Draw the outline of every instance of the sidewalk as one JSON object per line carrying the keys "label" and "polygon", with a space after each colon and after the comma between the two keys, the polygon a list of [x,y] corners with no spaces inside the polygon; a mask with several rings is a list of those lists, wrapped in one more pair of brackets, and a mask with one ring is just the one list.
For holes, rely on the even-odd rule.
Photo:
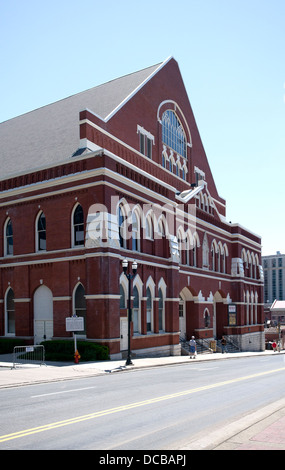
{"label": "sidewalk", "polygon": [[[83,363],[76,364],[72,363],[54,363],[48,362],[44,365],[20,365],[13,369],[13,360],[12,355],[0,356],[0,389],[56,381],[71,380],[80,378],[100,376],[112,373],[125,372],[145,368],[198,363],[210,361],[226,360],[232,358],[244,358],[258,356],[265,356],[269,358],[274,355],[285,354],[266,350],[262,352],[220,353],[198,355],[196,359],[189,360],[189,356],[180,356],[137,358],[132,359],[133,365],[126,366],[124,360]],[[212,449],[223,450],[285,450],[285,396],[284,399],[265,407],[257,412],[230,424],[225,428],[217,430],[190,443],[184,450],[208,450]]]}
{"label": "sidewalk", "polygon": [[41,383],[55,381],[70,380],[78,378],[107,374],[116,372],[129,371],[143,368],[167,366],[195,362],[195,363],[233,358],[251,357],[260,355],[269,356],[280,353],[270,351],[259,352],[223,353],[203,354],[199,355],[194,359],[190,360],[188,355],[184,356],[153,357],[132,359],[133,365],[125,366],[126,360],[116,360],[97,362],[80,362],[79,364],[58,362],[47,362],[43,366],[31,364],[19,365],[13,369],[13,355],[0,355],[0,389],[30,384]]}

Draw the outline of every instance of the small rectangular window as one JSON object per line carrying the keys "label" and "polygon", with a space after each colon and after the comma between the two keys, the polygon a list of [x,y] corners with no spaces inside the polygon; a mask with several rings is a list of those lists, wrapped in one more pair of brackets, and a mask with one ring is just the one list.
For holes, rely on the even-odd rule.
{"label": "small rectangular window", "polygon": [[142,133],[138,134],[140,135],[140,152],[143,154],[145,154],[145,137]]}
{"label": "small rectangular window", "polygon": [[152,148],[154,144],[154,136],[142,127],[138,125],[137,127],[137,131],[139,135],[139,149],[141,153],[151,159],[152,159]]}
{"label": "small rectangular window", "polygon": [[152,158],[152,140],[148,138],[147,139],[147,157]]}

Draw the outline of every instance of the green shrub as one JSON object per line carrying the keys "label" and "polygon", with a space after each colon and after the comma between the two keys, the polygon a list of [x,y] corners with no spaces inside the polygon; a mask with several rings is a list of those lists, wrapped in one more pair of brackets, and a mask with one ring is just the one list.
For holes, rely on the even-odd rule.
{"label": "green shrub", "polygon": [[[45,349],[45,361],[74,361],[74,341],[70,340],[52,340],[50,341],[45,341],[41,343]],[[77,349],[80,355],[80,361],[85,362],[89,361],[108,360],[109,358],[109,351],[108,347],[95,343],[84,341],[77,341]]]}
{"label": "green shrub", "polygon": [[8,354],[13,353],[14,347],[17,346],[26,346],[26,344],[27,344],[25,340],[18,338],[4,338],[0,339],[0,354]]}

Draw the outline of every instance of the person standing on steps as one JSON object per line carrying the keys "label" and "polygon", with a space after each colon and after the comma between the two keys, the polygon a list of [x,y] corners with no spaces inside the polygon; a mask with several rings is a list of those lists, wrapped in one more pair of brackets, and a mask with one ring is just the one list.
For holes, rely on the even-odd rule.
{"label": "person standing on steps", "polygon": [[226,343],[227,343],[225,338],[223,335],[221,341],[222,349],[222,353],[227,352]]}
{"label": "person standing on steps", "polygon": [[195,358],[196,356],[196,342],[194,336],[192,336],[189,342],[190,352],[190,358]]}

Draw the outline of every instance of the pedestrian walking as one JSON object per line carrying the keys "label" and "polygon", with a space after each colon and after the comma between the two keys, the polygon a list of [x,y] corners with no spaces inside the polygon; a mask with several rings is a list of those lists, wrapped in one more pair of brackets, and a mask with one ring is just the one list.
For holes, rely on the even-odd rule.
{"label": "pedestrian walking", "polygon": [[222,353],[227,352],[227,349],[226,344],[227,344],[226,340],[224,336],[223,335],[221,341],[222,349]]}
{"label": "pedestrian walking", "polygon": [[196,354],[196,343],[195,338],[196,337],[192,336],[190,342],[189,340],[190,354],[190,358],[195,358]]}

